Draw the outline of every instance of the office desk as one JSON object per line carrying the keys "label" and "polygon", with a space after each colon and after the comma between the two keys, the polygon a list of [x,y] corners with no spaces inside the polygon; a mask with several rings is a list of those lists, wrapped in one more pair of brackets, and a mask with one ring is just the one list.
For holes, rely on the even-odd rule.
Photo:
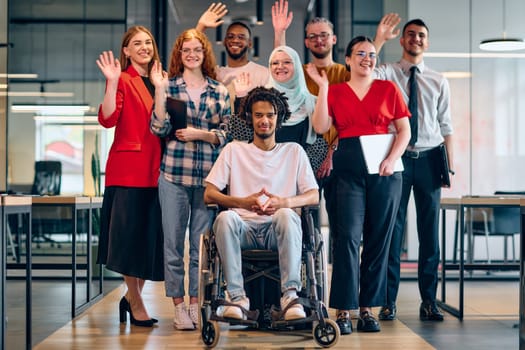
{"label": "office desk", "polygon": [[[98,274],[99,284],[100,286],[97,293],[93,293],[91,284],[93,280],[92,261],[92,208],[98,206],[98,200],[93,200],[89,197],[67,196],[38,196],[32,198],[32,206],[33,212],[41,208],[52,208],[66,210],[68,214],[63,217],[56,217],[55,220],[70,220],[69,225],[72,229],[72,240],[71,263],[45,263],[33,264],[33,269],[60,270],[71,270],[71,318],[75,317],[96,301],[102,297],[102,288],[101,286],[102,274]],[[78,229],[78,219],[82,214],[86,215],[88,221],[86,242],[87,246],[86,259],[86,263],[79,263],[77,251],[77,237],[80,233]],[[85,299],[77,306],[77,274],[78,270],[86,270]],[[60,210],[56,211],[60,214]]]}
{"label": "office desk", "polygon": [[[437,300],[441,308],[462,320],[464,315],[464,274],[465,270],[519,270],[519,264],[498,264],[494,263],[488,264],[479,264],[473,263],[470,259],[465,263],[464,251],[465,211],[471,208],[519,207],[523,197],[517,196],[466,196],[459,198],[442,198],[440,206],[442,213],[442,243],[441,266],[441,300]],[[446,258],[446,210],[455,210],[457,220],[460,226],[455,228],[459,230],[459,241],[460,245],[459,250],[460,253],[459,262],[447,263]],[[457,270],[459,273],[459,304],[457,308],[446,303],[446,270]],[[523,229],[521,234],[523,237]]]}
{"label": "office desk", "polygon": [[[2,270],[1,275],[1,295],[2,299],[0,312],[2,323],[0,333],[1,348],[4,349],[6,344],[6,316],[5,293],[7,265],[6,260],[6,238],[8,223],[8,217],[11,215],[16,215],[17,223],[18,228],[22,227],[22,221],[26,218],[28,230],[26,234],[27,242],[31,242],[31,238],[32,234],[31,227],[32,202],[31,197],[17,196],[1,196],[1,213],[0,217],[1,229],[1,238],[0,242],[1,252],[1,266]],[[27,254],[25,263],[22,264],[26,275],[26,304],[25,309],[26,313],[25,328],[25,335],[26,349],[32,349],[32,336],[31,332],[32,322],[32,312],[31,284],[32,280],[31,269],[32,260],[31,259],[31,244],[27,244]],[[21,244],[20,238],[17,244]],[[19,238],[22,232],[19,232]]]}

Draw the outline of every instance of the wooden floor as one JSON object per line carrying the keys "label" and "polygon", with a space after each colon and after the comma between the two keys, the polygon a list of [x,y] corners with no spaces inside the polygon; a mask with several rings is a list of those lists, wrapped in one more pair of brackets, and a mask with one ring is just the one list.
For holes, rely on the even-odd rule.
{"label": "wooden floor", "polygon": [[[142,328],[118,323],[117,304],[124,291],[124,287],[119,287],[84,314],[71,322],[53,334],[34,349],[40,350],[81,349],[184,349],[204,348],[200,338],[200,333],[196,331],[175,331],[172,326],[173,310],[170,300],[164,296],[164,288],[162,283],[150,283],[145,290],[145,301],[149,308],[151,314],[159,318],[159,325],[151,329]],[[277,332],[263,331],[231,330],[227,324],[222,324],[220,340],[217,349],[277,349],[288,348],[315,349],[316,345],[310,331]],[[433,349],[433,347],[399,321],[382,323],[382,330],[380,334],[355,333],[349,336],[342,336],[334,349],[347,349],[351,347],[357,347],[369,349],[383,349],[387,344],[389,349]]]}
{"label": "wooden floor", "polygon": [[[492,272],[490,276],[479,270],[465,284],[465,317],[462,322],[447,313],[443,323],[423,322],[418,319],[419,297],[418,286],[415,280],[417,264],[404,264],[398,300],[398,319],[394,321],[382,321],[380,333],[358,333],[342,336],[334,349],[358,348],[363,349],[415,350],[427,349],[467,350],[519,349],[518,336],[519,285],[517,273]],[[173,310],[172,301],[165,296],[163,283],[147,282],[144,292],[145,302],[151,315],[159,319],[159,324],[150,329],[120,324],[118,317],[118,302],[125,291],[120,279],[104,282],[105,297],[74,320],[70,321],[71,283],[68,279],[56,280],[33,281],[32,295],[33,301],[33,318],[32,333],[34,349],[41,350],[81,349],[107,350],[134,349],[204,349],[199,331],[176,331],[172,327]],[[221,327],[221,336],[217,349],[319,349],[309,331],[279,332],[232,329],[224,323]],[[6,350],[24,349],[24,297],[25,283],[8,279],[6,298],[8,321],[6,339]],[[447,281],[447,301],[453,305],[458,305],[458,281]],[[334,310],[330,310],[330,316],[334,319]],[[328,273],[332,270],[329,264]]]}
{"label": "wooden floor", "polygon": [[[404,281],[401,285],[400,296],[398,302],[398,320],[381,322],[381,333],[355,333],[341,337],[334,349],[401,349],[405,350],[418,349],[518,349],[517,315],[518,297],[518,281],[491,281],[467,282],[465,298],[466,315],[463,323],[448,314],[443,323],[422,322],[417,318],[419,302],[416,282]],[[118,323],[118,302],[125,290],[124,286],[119,286],[98,303],[38,344],[34,349],[39,350],[84,349],[203,349],[199,331],[176,331],[172,327],[173,309],[170,299],[165,297],[163,283],[147,283],[145,290],[145,300],[151,314],[159,319],[159,325],[150,329],[132,326]],[[309,331],[279,332],[244,330],[234,330],[224,323],[221,327],[221,335],[217,349],[314,349],[318,348]],[[454,282],[448,282],[448,300],[453,302],[457,289]]]}

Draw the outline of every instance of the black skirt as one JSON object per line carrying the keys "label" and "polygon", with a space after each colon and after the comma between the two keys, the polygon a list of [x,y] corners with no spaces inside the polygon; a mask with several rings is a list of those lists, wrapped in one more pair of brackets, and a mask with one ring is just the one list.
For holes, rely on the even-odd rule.
{"label": "black skirt", "polygon": [[129,276],[147,280],[164,281],[163,232],[162,234],[161,213],[157,188],[136,188],[112,186],[105,188],[101,216],[99,246],[97,263],[103,264],[110,270]]}

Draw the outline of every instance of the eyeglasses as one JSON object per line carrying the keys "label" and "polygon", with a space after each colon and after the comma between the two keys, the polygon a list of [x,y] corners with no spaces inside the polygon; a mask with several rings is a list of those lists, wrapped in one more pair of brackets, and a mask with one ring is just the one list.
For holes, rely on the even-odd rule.
{"label": "eyeglasses", "polygon": [[375,60],[377,58],[377,54],[374,52],[370,52],[368,53],[364,51],[358,51],[354,53],[356,54],[354,55],[361,57],[363,59],[367,57],[368,56],[370,60]]}
{"label": "eyeglasses", "polygon": [[233,40],[237,38],[239,40],[243,41],[247,40],[247,36],[244,34],[239,34],[230,33],[226,34],[226,39],[229,40]]}
{"label": "eyeglasses", "polygon": [[278,67],[281,63],[284,66],[288,66],[293,64],[294,63],[290,60],[283,60],[281,61],[277,60],[269,63],[273,67]]}
{"label": "eyeglasses", "polygon": [[188,55],[193,52],[195,54],[201,54],[205,51],[202,47],[198,47],[193,49],[189,48],[184,48],[180,50],[181,53],[185,55]]}
{"label": "eyeglasses", "polygon": [[312,42],[314,42],[318,40],[319,38],[323,41],[327,40],[330,37],[331,33],[323,32],[319,34],[316,34],[312,33],[307,35],[307,39]]}

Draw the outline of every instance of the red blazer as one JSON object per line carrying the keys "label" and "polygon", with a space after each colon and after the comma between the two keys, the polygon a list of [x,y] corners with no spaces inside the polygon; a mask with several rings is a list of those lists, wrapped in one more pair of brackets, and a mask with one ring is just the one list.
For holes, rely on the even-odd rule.
{"label": "red blazer", "polygon": [[116,109],[109,118],[104,119],[102,114],[101,107],[99,107],[98,120],[101,125],[107,128],[115,127],[114,141],[109,152],[106,168],[105,186],[148,187],[157,187],[161,157],[160,138],[150,133],[150,123],[153,105],[153,98],[136,70],[130,65],[120,76],[116,97]]}

